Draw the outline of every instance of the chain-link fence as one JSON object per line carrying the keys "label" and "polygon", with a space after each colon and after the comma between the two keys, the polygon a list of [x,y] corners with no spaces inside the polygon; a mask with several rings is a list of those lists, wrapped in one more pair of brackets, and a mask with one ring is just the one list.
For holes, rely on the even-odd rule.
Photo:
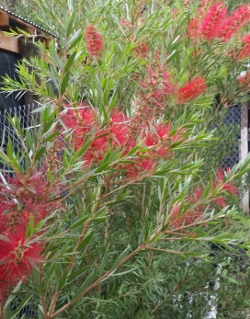
{"label": "chain-link fence", "polygon": [[[20,125],[21,130],[25,132],[26,129],[31,130],[34,124],[38,123],[39,117],[39,113],[31,113],[37,107],[36,104],[28,104],[24,105],[16,107],[16,106],[6,109],[0,109],[0,132],[1,142],[0,147],[2,152],[7,153],[7,146],[10,139],[13,146],[13,150],[17,155],[18,151],[21,155],[23,148],[23,141],[25,144],[24,136],[20,136],[17,130],[12,125],[10,119],[15,120],[15,118],[18,118]],[[0,163],[0,170],[2,174],[11,174],[11,169],[8,165],[4,163]],[[24,162],[21,164],[24,169]]]}
{"label": "chain-link fence", "polygon": [[228,109],[226,114],[223,120],[224,124],[227,125],[231,126],[235,131],[236,138],[238,139],[238,143],[236,143],[232,148],[231,146],[230,154],[225,157],[222,161],[221,165],[223,169],[225,169],[233,166],[239,162],[239,147],[241,135],[240,136],[241,118],[241,106],[236,105],[238,106],[233,106]]}

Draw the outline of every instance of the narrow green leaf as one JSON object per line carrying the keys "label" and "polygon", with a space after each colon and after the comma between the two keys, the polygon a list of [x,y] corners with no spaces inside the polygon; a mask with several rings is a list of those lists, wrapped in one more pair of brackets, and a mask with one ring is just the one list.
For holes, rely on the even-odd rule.
{"label": "narrow green leaf", "polygon": [[62,96],[65,92],[69,81],[70,72],[69,71],[67,72],[66,73],[61,84],[61,89],[60,91]]}
{"label": "narrow green leaf", "polygon": [[40,159],[43,155],[46,149],[45,147],[41,147],[35,155],[35,159],[36,161]]}
{"label": "narrow green leaf", "polygon": [[74,61],[77,53],[77,51],[75,51],[70,57],[68,60],[64,69],[65,72],[68,72]]}

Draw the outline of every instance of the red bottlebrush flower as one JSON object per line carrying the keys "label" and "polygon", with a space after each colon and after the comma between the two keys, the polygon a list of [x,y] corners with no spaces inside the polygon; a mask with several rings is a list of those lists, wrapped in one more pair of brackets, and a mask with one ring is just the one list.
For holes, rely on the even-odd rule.
{"label": "red bottlebrush flower", "polygon": [[177,102],[180,103],[189,102],[196,98],[200,95],[205,91],[207,87],[205,79],[202,77],[198,77],[200,78],[195,78],[190,81],[180,88],[177,93]]}
{"label": "red bottlebrush flower", "polygon": [[153,158],[156,154],[157,155],[161,157],[165,157],[170,154],[169,143],[170,145],[169,134],[171,130],[171,123],[161,123],[154,126],[154,127],[153,131],[148,131],[144,133],[145,135],[145,145],[149,147],[155,146],[151,151],[150,149],[150,154]]}
{"label": "red bottlebrush flower", "polygon": [[242,59],[250,57],[250,34],[245,35],[242,39],[242,44],[243,44],[242,48],[240,48],[237,55],[237,59]]}
{"label": "red bottlebrush flower", "polygon": [[84,155],[84,160],[85,158],[86,162],[85,164],[88,165],[92,163],[93,162],[98,162],[102,160],[107,152],[108,152],[108,132],[105,130],[101,130],[95,134],[95,136],[92,142]]}
{"label": "red bottlebrush flower", "polygon": [[157,136],[151,132],[147,132],[146,135],[145,141],[145,145],[150,147],[151,146],[157,145],[159,141]]}
{"label": "red bottlebrush flower", "polygon": [[96,56],[100,56],[102,52],[104,47],[103,44],[103,40],[102,36],[97,30],[95,26],[91,25],[90,24],[87,28],[86,33],[86,37],[87,47],[89,52],[92,57]]}
{"label": "red bottlebrush flower", "polygon": [[194,202],[196,202],[200,200],[202,196],[203,192],[203,190],[199,187],[198,187],[194,190],[193,194],[192,199],[193,197]]}
{"label": "red bottlebrush flower", "polygon": [[176,87],[178,86],[174,83],[169,79],[170,80],[164,81],[162,82],[163,88],[163,89],[164,94],[168,94],[166,95],[172,94],[176,92],[178,87]]}
{"label": "red bottlebrush flower", "polygon": [[179,204],[175,204],[172,208],[170,213],[171,215],[171,225],[175,228],[180,228],[183,226],[185,226],[190,225],[194,223],[198,220],[202,220],[202,213],[198,211],[192,211],[180,212],[180,208],[181,208]]}
{"label": "red bottlebrush flower", "polygon": [[[237,194],[237,189],[232,183],[226,182],[224,180],[224,171],[221,169],[219,169],[217,173],[217,176],[215,181],[213,185],[214,185],[214,188],[218,187],[218,186],[223,190],[232,195],[236,196]],[[220,207],[225,207],[226,205],[224,198],[220,197],[219,197],[214,200]]]}
{"label": "red bottlebrush flower", "polygon": [[141,44],[135,48],[135,50],[136,54],[142,58],[146,58],[148,54],[149,50],[149,48],[147,44],[145,43],[143,43]]}
{"label": "red bottlebrush flower", "polygon": [[59,208],[63,208],[63,205],[55,201],[50,202],[45,199],[45,201],[41,203],[34,203],[31,201],[27,202],[25,205],[25,209],[27,216],[27,220],[29,223],[29,219],[31,215],[33,215],[35,224],[41,220],[45,219],[49,214]]}
{"label": "red bottlebrush flower", "polygon": [[94,109],[89,106],[85,106],[81,104],[79,104],[79,106],[75,109],[67,109],[67,113],[61,114],[61,119],[66,128],[70,129],[74,129],[74,133],[72,136],[72,143],[77,151],[81,147],[84,142],[86,133],[90,132],[92,130],[96,120],[96,114],[94,110]]}
{"label": "red bottlebrush flower", "polygon": [[165,146],[163,147],[159,147],[157,151],[157,155],[162,158],[166,159],[166,157],[169,157],[172,153],[170,148]]}
{"label": "red bottlebrush flower", "polygon": [[171,123],[166,123],[164,124],[159,124],[156,128],[157,133],[160,138],[164,140],[167,139],[168,139],[170,131],[171,131]]}
{"label": "red bottlebrush flower", "polygon": [[222,2],[217,2],[213,4],[212,4],[207,11],[201,23],[201,34],[205,39],[210,40],[214,39],[218,34],[227,14],[227,9]]}
{"label": "red bottlebrush flower", "polygon": [[165,158],[171,154],[171,151],[169,147],[170,141],[168,141],[170,130],[171,132],[171,125],[170,123],[166,123],[164,124],[159,124],[155,127],[155,131],[157,132],[152,132],[150,131],[145,133],[145,145],[149,147],[153,147],[150,151],[150,156],[156,160],[159,158],[157,157]]}
{"label": "red bottlebrush flower", "polygon": [[0,278],[1,288],[8,289],[11,285],[16,284],[18,280],[23,280],[27,276],[29,276],[34,266],[37,265],[43,261],[42,253],[43,249],[43,245],[38,242],[32,242],[26,239],[25,238],[25,229],[17,227],[14,233],[8,231],[4,235],[0,240]]}
{"label": "red bottlebrush flower", "polygon": [[199,7],[197,14],[195,18],[191,18],[188,25],[187,30],[188,34],[191,38],[195,40],[196,39],[200,37],[201,33],[201,22],[204,15],[204,11],[206,10],[206,6],[201,5],[203,6],[201,7]]}
{"label": "red bottlebrush flower", "polygon": [[61,115],[61,119],[65,126],[69,129],[75,129],[77,125],[78,126],[85,130],[90,131],[94,122],[95,122],[96,113],[95,113],[94,109],[88,106],[82,106],[81,104],[76,108],[67,108],[67,112],[62,114]]}
{"label": "red bottlebrush flower", "polygon": [[127,177],[132,179],[136,179],[137,178],[143,174],[151,172],[155,167],[156,166],[156,162],[155,159],[151,158],[147,158],[146,157],[142,158],[139,158],[135,164],[128,164],[125,168],[127,172]]}
{"label": "red bottlebrush flower", "polygon": [[219,206],[222,208],[226,206],[226,202],[225,201],[222,197],[219,197],[215,199],[214,202],[216,202],[218,205]]}
{"label": "red bottlebrush flower", "polygon": [[219,37],[224,41],[226,41],[230,39],[239,29],[246,25],[250,20],[250,6],[247,4],[243,4],[238,8],[227,18],[223,24],[219,33]]}
{"label": "red bottlebrush flower", "polygon": [[115,147],[120,145],[124,147],[125,152],[127,152],[132,148],[135,146],[135,141],[132,139],[130,127],[131,122],[131,118],[130,118],[121,112],[115,110],[111,116],[111,121],[109,127],[110,136],[112,141],[113,146],[115,146]]}
{"label": "red bottlebrush flower", "polygon": [[190,38],[198,38],[198,37],[200,34],[200,20],[199,22],[197,18],[191,18],[187,28],[187,31]]}
{"label": "red bottlebrush flower", "polygon": [[73,135],[72,136],[72,143],[75,149],[75,150],[79,150],[82,146],[85,140],[84,136],[85,136],[86,133],[84,129],[80,128],[76,128]]}
{"label": "red bottlebrush flower", "polygon": [[75,115],[74,110],[70,109],[68,109],[66,113],[62,114],[61,115],[61,119],[64,125],[69,129],[74,129],[77,125],[77,120]]}
{"label": "red bottlebrush flower", "polygon": [[237,188],[233,185],[228,183],[224,183],[226,184],[222,185],[222,189],[230,193],[235,196],[237,195]]}
{"label": "red bottlebrush flower", "polygon": [[78,110],[78,114],[76,113],[78,124],[80,127],[89,131],[91,130],[96,119],[96,114],[93,108],[92,108],[88,106],[86,108],[86,106],[82,108],[81,108]]}
{"label": "red bottlebrush flower", "polygon": [[177,89],[177,85],[172,82],[172,76],[164,69],[164,65],[160,65],[155,71],[149,66],[147,66],[147,70],[148,74],[146,80],[139,82],[142,88],[148,91],[146,95],[141,95],[145,101],[147,105],[151,102],[154,107],[154,111],[153,109],[154,114],[160,114],[165,107],[165,103],[166,103],[169,95],[174,93]]}
{"label": "red bottlebrush flower", "polygon": [[27,177],[22,173],[16,173],[15,177],[11,178],[9,178],[8,183],[9,191],[9,195],[19,200],[23,203],[25,203],[31,199],[36,200],[36,202],[42,201],[49,196],[48,184],[44,178],[42,172],[34,172],[31,176]]}

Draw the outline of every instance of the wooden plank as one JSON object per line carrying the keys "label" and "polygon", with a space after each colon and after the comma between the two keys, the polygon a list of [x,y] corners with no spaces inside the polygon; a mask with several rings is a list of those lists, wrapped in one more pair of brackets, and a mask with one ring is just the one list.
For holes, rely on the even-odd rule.
{"label": "wooden plank", "polygon": [[8,27],[9,25],[9,17],[8,13],[1,11],[0,12],[0,27]]}
{"label": "wooden plank", "polygon": [[16,53],[19,53],[19,43],[18,38],[14,37],[15,36],[9,37],[5,36],[3,32],[4,31],[0,31],[0,49],[4,49],[4,50]]}
{"label": "wooden plank", "polygon": [[31,35],[34,35],[38,33],[38,31],[35,27],[31,25],[28,25],[24,27],[23,30]]}
{"label": "wooden plank", "polygon": [[38,34],[39,35],[41,34],[42,36],[43,32],[38,28],[37,28],[33,25],[28,22],[26,22],[19,18],[14,16],[9,16],[9,18],[12,26],[13,25],[17,25],[19,28],[32,35]]}

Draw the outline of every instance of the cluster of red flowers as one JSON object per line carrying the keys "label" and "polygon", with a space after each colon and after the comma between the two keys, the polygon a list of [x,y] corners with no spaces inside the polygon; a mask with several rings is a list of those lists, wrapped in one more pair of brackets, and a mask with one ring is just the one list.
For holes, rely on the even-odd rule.
{"label": "cluster of red flowers", "polygon": [[[90,143],[83,156],[86,165],[90,165],[101,161],[108,154],[109,150],[120,149],[122,156],[126,156],[138,143],[138,139],[141,147],[136,154],[136,159],[135,163],[118,164],[117,168],[122,171],[126,171],[127,177],[135,177],[142,173],[151,171],[157,164],[159,158],[166,159],[171,153],[171,144],[177,141],[184,141],[184,130],[180,129],[170,137],[169,134],[171,130],[171,123],[164,123],[154,124],[147,121],[138,124],[136,116],[132,118],[117,110],[113,110],[109,121],[105,127],[101,127],[97,120],[99,117],[96,111],[89,106],[82,106],[77,108],[69,108],[65,113],[61,115],[62,124],[64,128],[74,130],[72,137],[71,142],[76,150],[80,148],[84,142],[90,139]],[[141,148],[144,151],[141,153]]]}
{"label": "cluster of red flowers", "polygon": [[[140,117],[144,112],[147,119],[154,115],[161,114],[164,110],[169,97],[175,98],[177,103],[181,104],[186,102],[190,102],[202,94],[207,89],[207,85],[205,80],[203,77],[199,77],[192,79],[179,88],[177,84],[173,80],[172,76],[164,69],[164,65],[161,65],[158,69],[154,70],[150,67],[147,68],[148,73],[146,78],[139,83],[142,89],[146,91],[146,94],[141,94],[141,110]],[[152,104],[153,109],[148,109],[148,104]],[[148,112],[151,111],[151,114]]]}
{"label": "cluster of red flowers", "polygon": [[135,51],[137,55],[143,58],[146,58],[148,54],[149,50],[149,48],[147,44],[145,43],[141,43],[141,44],[135,47]]}
{"label": "cluster of red flowers", "polygon": [[[224,172],[221,168],[217,173],[217,176],[214,182],[214,189],[218,187],[222,190],[235,196],[237,195],[237,188],[231,183],[224,181]],[[225,199],[223,197],[219,197],[215,199],[215,202],[221,207],[225,207],[226,205]],[[228,174],[230,171],[231,170],[228,170]]]}
{"label": "cluster of red flowers", "polygon": [[34,227],[40,221],[47,217],[49,213],[59,206],[57,203],[50,202],[49,197],[50,191],[47,184],[44,180],[41,173],[36,173],[30,177],[26,177],[25,175],[20,173],[14,177],[8,179],[8,185],[2,185],[0,192],[1,205],[0,206],[0,231],[1,235],[0,240],[0,290],[5,290],[17,283],[18,280],[23,280],[28,276],[35,265],[40,265],[43,259],[42,253],[43,249],[43,244],[33,236],[26,238],[26,234],[31,216],[34,220]]}
{"label": "cluster of red flowers", "polygon": [[198,38],[200,37],[207,40],[212,40],[219,37],[222,41],[227,41],[243,27],[250,21],[250,5],[244,4],[237,8],[232,14],[228,16],[227,12],[227,8],[223,1],[219,1],[212,4],[206,8],[200,8],[196,17],[191,19],[188,28],[188,32],[190,37],[194,38]]}
{"label": "cluster of red flowers", "polygon": [[100,56],[102,52],[104,47],[103,44],[103,40],[102,36],[97,30],[95,26],[91,25],[89,25],[86,30],[86,39],[87,47],[89,52],[92,57]]}
{"label": "cluster of red flowers", "polygon": [[237,54],[236,59],[240,60],[246,58],[248,58],[250,55],[250,34],[248,34],[244,36],[243,37],[241,40],[242,47],[238,50]]}
{"label": "cluster of red flowers", "polygon": [[[199,201],[201,200],[203,192],[203,188],[197,187],[194,191],[192,195],[187,198],[186,203],[183,207],[179,204],[174,204],[172,208],[170,213],[171,217],[171,225],[175,228],[180,228],[183,226],[191,225],[204,219],[203,214],[204,209],[205,209],[204,205],[195,205]],[[228,194],[236,196],[237,194],[237,188],[231,183],[225,181],[225,177],[223,169],[219,169],[215,178],[213,185],[212,192],[217,188],[221,191],[223,191]],[[224,197],[215,195],[212,198],[212,202],[216,203],[219,207],[223,208],[227,205]],[[190,209],[188,207],[192,206],[194,205],[194,208]],[[186,211],[185,208],[188,208]]]}
{"label": "cluster of red flowers", "polygon": [[[172,76],[165,69],[163,64],[157,68],[153,70],[149,65],[147,68],[147,75],[144,80],[139,82],[140,85],[143,91],[140,95],[141,97],[140,106],[140,117],[146,117],[146,119],[151,119],[151,117],[161,113],[165,109],[168,98],[175,93],[177,89],[177,85],[173,81]],[[150,109],[149,106],[151,104],[153,108]]]}

